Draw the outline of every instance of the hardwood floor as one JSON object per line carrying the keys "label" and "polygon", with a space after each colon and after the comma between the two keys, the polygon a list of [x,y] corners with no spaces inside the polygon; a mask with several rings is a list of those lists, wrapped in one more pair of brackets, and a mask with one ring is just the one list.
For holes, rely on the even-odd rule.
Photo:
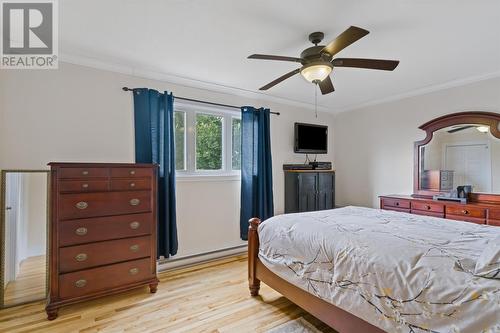
{"label": "hardwood floor", "polygon": [[150,294],[145,288],[80,304],[61,308],[58,319],[48,322],[44,310],[45,302],[38,302],[21,306],[0,310],[0,332],[83,332],[184,332],[263,332],[288,321],[302,316],[323,332],[335,332],[262,283],[261,297],[254,298],[249,295],[247,280],[247,256],[238,256],[218,261],[159,274],[160,282],[157,294]]}
{"label": "hardwood floor", "polygon": [[41,255],[27,258],[20,263],[19,272],[16,280],[8,283],[4,292],[4,304],[7,305],[19,304],[37,300],[44,299],[46,294],[46,259],[45,255]]}

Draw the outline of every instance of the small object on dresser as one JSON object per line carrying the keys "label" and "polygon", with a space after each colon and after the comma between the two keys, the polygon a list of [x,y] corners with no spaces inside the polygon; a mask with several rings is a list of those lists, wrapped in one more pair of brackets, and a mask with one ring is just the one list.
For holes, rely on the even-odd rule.
{"label": "small object on dresser", "polygon": [[464,198],[468,199],[469,195],[472,191],[472,186],[470,185],[464,185],[462,186],[458,186],[457,189],[457,196],[460,198]]}
{"label": "small object on dresser", "polygon": [[331,170],[332,168],[332,163],[330,162],[322,162],[312,161],[314,162],[309,162],[309,166],[310,164],[314,170]]}
{"label": "small object on dresser", "polygon": [[125,291],[149,284],[151,294],[156,292],[158,281],[156,276],[157,174],[157,166],[150,164],[61,163],[50,163],[51,171],[51,186],[50,203],[51,207],[50,228],[49,294],[46,310],[49,320],[56,319],[59,307]]}
{"label": "small object on dresser", "polygon": [[313,170],[313,166],[309,164],[283,164],[283,170]]}
{"label": "small object on dresser", "polygon": [[439,194],[441,195],[435,195],[433,196],[433,200],[438,201],[447,201],[458,202],[464,204],[468,203],[467,202],[467,198],[463,198],[455,197],[447,195]]}

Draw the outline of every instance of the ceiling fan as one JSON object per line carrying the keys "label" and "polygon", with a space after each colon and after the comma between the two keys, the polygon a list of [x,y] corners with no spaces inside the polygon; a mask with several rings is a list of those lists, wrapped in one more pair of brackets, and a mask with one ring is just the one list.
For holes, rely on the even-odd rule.
{"label": "ceiling fan", "polygon": [[324,39],[324,32],[314,32],[309,35],[309,39],[315,46],[310,47],[302,51],[299,58],[295,57],[255,54],[250,55],[248,59],[256,59],[285,61],[301,63],[302,67],[289,72],[269,83],[258,89],[260,90],[266,90],[291,77],[299,73],[308,81],[319,85],[321,91],[323,95],[333,92],[334,88],[329,75],[332,71],[334,67],[349,67],[393,71],[398,65],[400,61],[356,58],[333,58],[333,56],[345,48],[368,34],[369,31],[355,26],[351,26],[327,45],[317,45]]}

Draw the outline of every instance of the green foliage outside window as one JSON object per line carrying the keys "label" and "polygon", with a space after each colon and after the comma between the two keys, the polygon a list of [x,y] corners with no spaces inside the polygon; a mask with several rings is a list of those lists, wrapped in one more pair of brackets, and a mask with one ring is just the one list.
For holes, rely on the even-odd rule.
{"label": "green foliage outside window", "polygon": [[222,130],[223,124],[222,117],[205,114],[196,114],[196,169],[201,170],[222,170]]}

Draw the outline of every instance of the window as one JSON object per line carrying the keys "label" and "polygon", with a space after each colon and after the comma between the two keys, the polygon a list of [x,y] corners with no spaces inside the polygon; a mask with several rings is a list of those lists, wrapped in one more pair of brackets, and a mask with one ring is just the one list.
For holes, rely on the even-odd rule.
{"label": "window", "polygon": [[241,167],[241,123],[240,112],[228,108],[209,106],[199,103],[175,101],[174,123],[177,175],[181,177],[205,175],[218,176],[237,176]]}

